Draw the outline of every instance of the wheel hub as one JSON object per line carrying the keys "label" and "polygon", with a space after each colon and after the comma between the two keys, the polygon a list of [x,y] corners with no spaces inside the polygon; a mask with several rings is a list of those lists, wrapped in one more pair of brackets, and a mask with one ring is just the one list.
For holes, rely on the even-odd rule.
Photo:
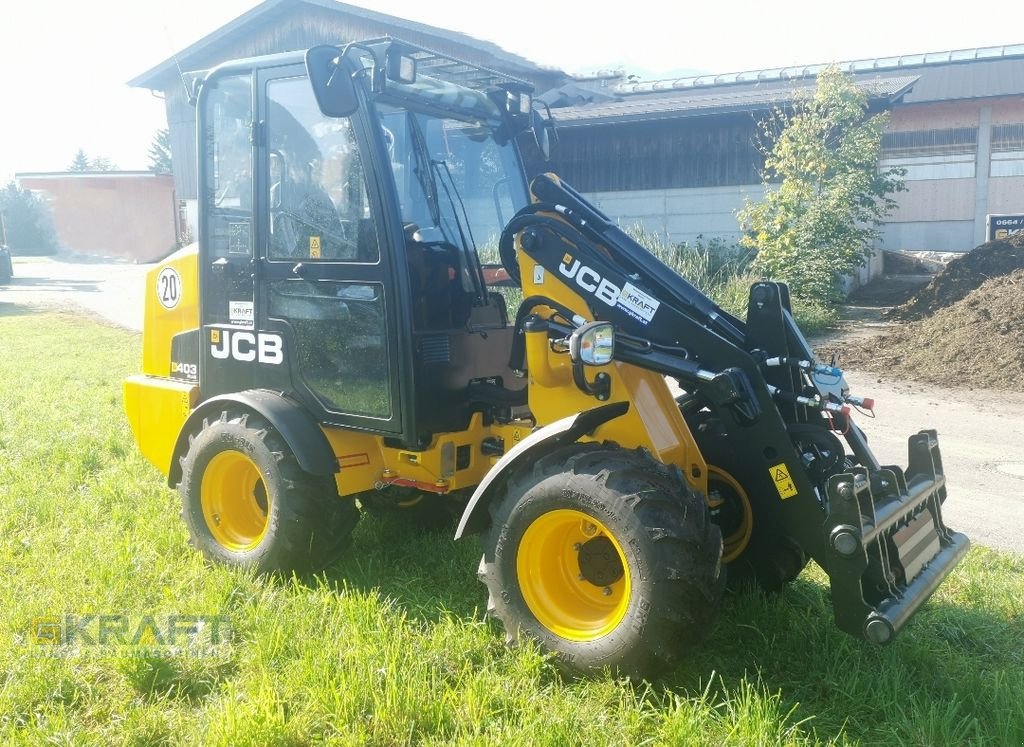
{"label": "wheel hub", "polygon": [[609,586],[623,577],[624,569],[617,550],[612,542],[607,536],[602,535],[589,540],[580,546],[579,555],[579,566],[582,579],[596,586],[603,587]]}

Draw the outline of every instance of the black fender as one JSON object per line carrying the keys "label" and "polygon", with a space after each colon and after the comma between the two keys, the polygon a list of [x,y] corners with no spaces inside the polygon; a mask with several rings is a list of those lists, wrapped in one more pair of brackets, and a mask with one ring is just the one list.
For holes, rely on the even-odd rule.
{"label": "black fender", "polygon": [[240,406],[264,417],[280,434],[294,454],[299,465],[306,473],[328,476],[338,472],[338,463],[330,444],[316,420],[304,406],[278,392],[260,389],[215,396],[205,401],[192,411],[182,427],[177,438],[168,474],[168,485],[174,489],[181,480],[181,468],[179,459],[188,447],[189,434],[200,430],[204,418],[215,412],[219,412],[228,404]]}
{"label": "black fender", "polygon": [[467,532],[472,533],[480,531],[486,526],[487,509],[496,492],[519,465],[533,461],[542,453],[557,447],[574,443],[582,436],[592,432],[601,425],[626,413],[630,403],[623,401],[600,406],[556,421],[535,431],[503,455],[476,488],[463,513],[454,538],[460,540]]}

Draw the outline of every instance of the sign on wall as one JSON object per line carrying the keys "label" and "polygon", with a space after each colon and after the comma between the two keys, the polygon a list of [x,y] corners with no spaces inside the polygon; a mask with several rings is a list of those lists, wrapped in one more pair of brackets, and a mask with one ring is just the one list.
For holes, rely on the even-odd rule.
{"label": "sign on wall", "polygon": [[1024,230],[1024,214],[1001,214],[999,215],[989,214],[986,219],[986,241],[1006,239],[1010,235]]}

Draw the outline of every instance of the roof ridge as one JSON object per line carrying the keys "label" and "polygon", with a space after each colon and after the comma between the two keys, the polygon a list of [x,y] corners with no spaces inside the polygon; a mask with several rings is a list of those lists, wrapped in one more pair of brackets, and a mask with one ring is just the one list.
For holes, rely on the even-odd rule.
{"label": "roof ridge", "polygon": [[333,11],[355,14],[368,20],[375,21],[468,46],[496,57],[505,65],[515,65],[530,71],[554,73],[562,72],[556,68],[546,67],[505,49],[493,42],[476,38],[464,32],[439,27],[389,14],[338,0],[265,0],[207,34],[127,82],[128,86],[148,88],[155,78],[177,69],[178,63],[202,51],[218,40],[275,9],[307,5]]}
{"label": "roof ridge", "polygon": [[876,72],[885,72],[938,65],[1005,59],[1024,56],[1024,43],[932,52],[916,53],[824,63],[811,64],[676,77],[633,83],[621,83],[611,87],[617,94],[625,96],[683,89],[765,82],[773,82],[815,77],[821,71],[833,65],[844,71],[853,73]]}

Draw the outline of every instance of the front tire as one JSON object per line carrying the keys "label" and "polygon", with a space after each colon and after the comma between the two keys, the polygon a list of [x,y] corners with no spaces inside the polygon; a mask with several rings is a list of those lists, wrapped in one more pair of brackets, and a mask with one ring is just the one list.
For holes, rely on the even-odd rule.
{"label": "front tire", "polygon": [[306,572],[319,570],[329,564],[346,546],[360,514],[351,500],[339,499],[333,477],[312,475],[302,470],[282,436],[261,416],[242,410],[225,410],[214,420],[204,419],[201,431],[190,436],[188,450],[181,459],[182,477],[179,487],[182,503],[182,517],[188,529],[191,544],[212,560],[261,572]]}
{"label": "front tire", "polygon": [[705,500],[686,485],[678,471],[669,469],[643,452],[593,444],[579,444],[561,448],[511,476],[504,496],[492,504],[492,525],[485,539],[480,575],[489,592],[488,612],[503,623],[511,645],[523,634],[553,654],[558,665],[575,674],[592,674],[608,668],[629,676],[650,676],[674,663],[707,634],[718,610],[725,578],[720,565],[722,546],[720,531],[709,519]]}

